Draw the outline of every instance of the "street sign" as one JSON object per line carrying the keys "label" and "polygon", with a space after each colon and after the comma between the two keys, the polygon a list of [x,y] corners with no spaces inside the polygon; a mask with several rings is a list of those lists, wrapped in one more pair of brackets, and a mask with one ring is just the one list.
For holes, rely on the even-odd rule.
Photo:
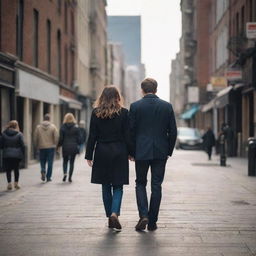
{"label": "street sign", "polygon": [[246,27],[246,34],[248,39],[255,39],[256,41],[256,22],[247,22]]}
{"label": "street sign", "polygon": [[189,86],[188,89],[188,103],[199,103],[199,88],[196,86]]}
{"label": "street sign", "polygon": [[231,82],[234,81],[241,81],[242,79],[242,70],[238,70],[230,69],[226,71],[226,76],[227,80]]}
{"label": "street sign", "polygon": [[225,77],[211,77],[211,83],[213,87],[226,87],[227,85],[227,78]]}

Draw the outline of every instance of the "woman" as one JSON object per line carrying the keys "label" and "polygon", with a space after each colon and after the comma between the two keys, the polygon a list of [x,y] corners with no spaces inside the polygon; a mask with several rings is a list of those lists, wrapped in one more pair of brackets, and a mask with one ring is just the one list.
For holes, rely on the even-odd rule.
{"label": "woman", "polygon": [[19,126],[17,120],[13,120],[8,123],[8,124],[5,131],[2,133],[1,142],[1,147],[3,150],[3,165],[6,172],[8,185],[7,188],[8,190],[12,190],[11,175],[13,169],[14,171],[14,188],[16,189],[20,189],[20,186],[18,185],[19,179],[19,164],[22,159],[23,159],[25,150],[23,135],[19,130]]}
{"label": "woman", "polygon": [[129,184],[128,147],[129,142],[128,133],[129,126],[128,123],[128,110],[122,107],[121,98],[118,90],[113,86],[106,86],[98,100],[96,102],[91,118],[89,137],[87,143],[85,159],[87,159],[88,165],[92,167],[92,172],[91,183],[102,184],[102,194],[106,215],[108,218],[108,224],[109,228],[113,228],[119,231],[122,229],[121,225],[118,219],[120,212],[124,184]]}
{"label": "woman", "polygon": [[63,124],[60,129],[60,135],[59,140],[58,147],[62,146],[63,166],[63,171],[64,175],[63,178],[63,182],[65,182],[67,177],[67,176],[68,162],[69,164],[69,177],[68,179],[71,184],[72,180],[72,176],[74,168],[74,164],[76,156],[79,152],[79,145],[81,144],[80,133],[79,129],[76,124],[76,120],[73,114],[71,113],[67,113],[64,118]]}

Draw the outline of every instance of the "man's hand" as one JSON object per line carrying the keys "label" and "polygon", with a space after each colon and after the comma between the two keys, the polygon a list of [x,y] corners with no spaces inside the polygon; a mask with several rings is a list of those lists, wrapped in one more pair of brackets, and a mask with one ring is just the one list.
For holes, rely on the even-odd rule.
{"label": "man's hand", "polygon": [[93,166],[93,161],[91,160],[87,160],[88,165],[91,167]]}
{"label": "man's hand", "polygon": [[133,157],[129,155],[128,158],[130,161],[135,161],[134,157]]}

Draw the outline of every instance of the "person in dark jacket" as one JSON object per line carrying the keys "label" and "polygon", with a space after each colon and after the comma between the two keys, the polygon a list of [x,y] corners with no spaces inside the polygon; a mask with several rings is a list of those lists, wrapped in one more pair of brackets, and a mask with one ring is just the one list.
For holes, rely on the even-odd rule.
{"label": "person in dark jacket", "polygon": [[86,135],[87,137],[85,126],[85,122],[84,120],[80,120],[79,124],[79,128],[81,139],[81,145],[80,143],[79,153],[82,153],[84,150],[85,145],[86,141]]}
{"label": "person in dark jacket", "polygon": [[208,159],[211,160],[212,151],[212,147],[215,146],[215,137],[213,132],[211,128],[212,127],[207,127],[207,132],[203,135],[202,139],[203,137],[203,145],[207,154],[208,154]]}
{"label": "person in dark jacket", "polygon": [[119,232],[122,228],[118,218],[120,211],[123,192],[123,185],[129,184],[129,171],[128,154],[131,147],[129,143],[129,133],[128,110],[122,107],[121,97],[116,87],[112,86],[106,86],[96,103],[91,118],[89,136],[87,143],[85,159],[92,168],[91,182],[93,183],[102,185],[102,195],[109,228],[113,228]]}
{"label": "person in dark jacket", "polygon": [[58,147],[62,147],[63,165],[63,171],[64,175],[63,178],[63,182],[65,182],[67,177],[68,164],[69,162],[69,179],[68,177],[69,182],[72,182],[72,177],[74,168],[74,164],[76,156],[79,152],[79,146],[81,143],[81,138],[79,129],[77,125],[76,124],[76,120],[73,114],[71,113],[67,113],[64,118],[63,124],[60,129],[60,131]]}
{"label": "person in dark jacket", "polygon": [[3,150],[3,165],[6,172],[8,185],[7,188],[8,190],[12,190],[11,175],[13,169],[14,171],[14,188],[18,189],[21,187],[18,185],[19,179],[19,164],[22,159],[23,159],[25,150],[23,135],[19,130],[19,126],[17,120],[13,120],[8,123],[6,130],[2,133],[1,142],[1,147]]}
{"label": "person in dark jacket", "polygon": [[[144,96],[142,99],[131,104],[129,113],[130,121],[131,134],[135,151],[133,158],[135,158],[136,178],[136,192],[137,204],[140,218],[135,228],[135,229],[139,231],[143,230],[147,227],[149,231],[154,231],[157,227],[157,222],[161,199],[161,187],[164,177],[166,163],[168,157],[172,155],[177,135],[177,131],[175,118],[172,106],[171,104],[160,99],[156,96],[157,88],[157,81],[151,78],[147,78],[141,82],[141,88]],[[147,178],[147,174],[150,166],[151,168],[151,193],[150,204],[148,207],[147,190],[146,192]]]}

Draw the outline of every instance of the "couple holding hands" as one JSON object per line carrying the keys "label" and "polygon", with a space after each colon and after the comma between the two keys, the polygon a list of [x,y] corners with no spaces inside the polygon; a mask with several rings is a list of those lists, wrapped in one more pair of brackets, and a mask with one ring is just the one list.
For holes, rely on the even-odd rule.
{"label": "couple holding hands", "polygon": [[[91,118],[90,129],[85,158],[92,169],[91,183],[102,184],[102,194],[106,215],[108,218],[108,227],[120,231],[122,228],[118,218],[120,211],[123,192],[123,185],[129,184],[129,166],[128,159],[135,161],[136,177],[136,196],[138,209],[140,218],[135,228],[138,232],[147,229],[151,231],[157,230],[157,224],[158,216],[162,194],[161,187],[164,178],[165,168],[168,157],[172,155],[177,135],[176,123],[172,105],[162,100],[156,96],[157,88],[157,82],[151,78],[146,78],[141,84],[143,98],[131,104],[129,111],[122,106],[121,96],[116,87],[112,86],[106,86],[96,103]],[[148,203],[146,187],[147,183],[147,174],[150,167],[151,171],[151,195],[150,202]]]}

